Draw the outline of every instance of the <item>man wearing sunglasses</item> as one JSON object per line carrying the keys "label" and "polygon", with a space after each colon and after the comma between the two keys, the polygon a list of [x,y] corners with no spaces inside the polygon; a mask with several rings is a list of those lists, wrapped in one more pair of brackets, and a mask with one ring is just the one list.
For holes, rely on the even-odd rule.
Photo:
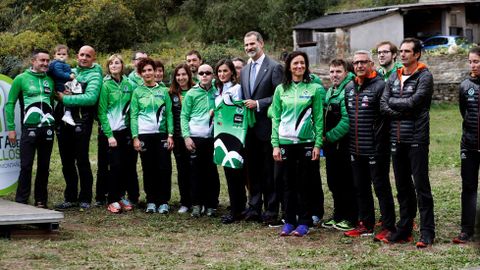
{"label": "man wearing sunglasses", "polygon": [[381,101],[381,109],[383,113],[391,117],[391,126],[390,137],[393,169],[395,174],[395,180],[398,193],[397,197],[400,209],[400,219],[397,225],[397,232],[389,237],[388,241],[394,243],[412,241],[413,222],[417,211],[417,203],[420,214],[420,239],[416,244],[417,248],[424,248],[432,245],[435,237],[434,208],[428,172],[429,146],[429,113],[433,91],[433,78],[426,65],[420,62],[422,44],[417,38],[407,38],[402,41],[399,53],[404,67],[400,69],[388,79]]}
{"label": "man wearing sunglasses", "polygon": [[206,210],[206,215],[213,218],[216,214],[220,189],[219,175],[216,166],[213,161],[214,144],[213,133],[213,111],[215,104],[215,98],[216,88],[212,85],[213,75],[213,68],[205,63],[198,68],[198,75],[199,83],[189,90],[182,101],[181,118],[181,123],[182,135],[185,141],[185,145],[190,154],[192,212],[192,217],[197,218],[201,215],[202,205]]}
{"label": "man wearing sunglasses", "polygon": [[371,189],[372,183],[379,202],[380,211],[382,218],[382,229],[373,239],[377,241],[382,241],[395,230],[395,215],[393,198],[389,178],[389,167],[388,130],[389,126],[384,116],[380,114],[380,99],[385,86],[385,82],[374,69],[374,64],[370,52],[362,50],[355,52],[353,59],[354,70],[356,75],[355,79],[348,84],[345,89],[346,101],[346,106],[349,118],[350,154],[354,184],[357,196],[358,214],[359,223],[355,229],[345,232],[345,236],[351,237],[368,236],[373,235],[375,220],[374,202]]}
{"label": "man wearing sunglasses", "polygon": [[384,41],[379,43],[376,47],[377,54],[380,67],[376,71],[382,76],[385,81],[387,81],[391,74],[396,72],[396,70],[402,67],[402,64],[396,61],[398,52],[397,48],[392,42],[388,41]]}

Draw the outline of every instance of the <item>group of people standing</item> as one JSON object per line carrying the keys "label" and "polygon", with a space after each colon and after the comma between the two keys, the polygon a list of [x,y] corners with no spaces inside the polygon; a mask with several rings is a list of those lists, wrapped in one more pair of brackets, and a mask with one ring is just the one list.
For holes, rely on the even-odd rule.
{"label": "group of people standing", "polygon": [[[249,58],[247,65],[241,58],[220,60],[214,68],[203,63],[199,52],[194,50],[187,54],[186,62],[175,67],[169,88],[163,83],[164,65],[141,52],[135,52],[133,58],[135,69],[128,77],[124,74],[125,63],[118,53],[108,57],[105,77],[95,60],[95,50],[89,46],[82,47],[77,54],[78,67],[70,71],[68,66],[61,72],[49,65],[49,51],[37,50],[33,51],[31,68],[15,78],[6,107],[10,142],[16,142],[13,107],[19,98],[22,106],[21,167],[16,202],[28,203],[34,154],[38,151],[38,165],[35,186],[35,206],[46,207],[48,199],[47,183],[54,128],[57,135],[66,187],[64,201],[54,208],[65,209],[79,206],[83,211],[91,206],[93,179],[88,156],[93,122],[97,115],[99,120],[97,191],[95,200],[113,213],[132,210],[138,204],[140,195],[136,167],[138,152],[141,160],[147,213],[170,213],[172,163],[171,151],[175,156],[180,196],[179,213],[190,213],[192,217],[216,216],[220,187],[217,165],[223,166],[230,200],[229,214],[222,216],[222,222],[226,224],[241,220],[262,222],[269,225],[277,225],[283,220],[280,236],[304,236],[312,225],[341,230],[348,237],[374,235],[375,225],[381,228],[373,240],[389,243],[411,242],[417,208],[420,213],[420,237],[416,243],[418,249],[432,245],[435,238],[434,209],[428,171],[429,137],[429,112],[433,90],[433,78],[426,65],[420,62],[422,45],[419,40],[412,38],[403,39],[399,49],[391,42],[382,42],[376,48],[380,67],[375,69],[371,52],[364,50],[354,52],[352,61],[333,59],[328,66],[332,87],[326,90],[318,77],[310,72],[308,55],[297,50],[287,55],[283,66],[264,54],[264,42],[260,33],[252,31],[244,35],[244,49]],[[460,85],[460,109],[464,118],[462,144],[462,233],[453,240],[456,244],[472,240],[478,179],[478,99],[480,68],[480,48],[473,48],[468,55],[472,76]],[[333,217],[322,221],[324,213],[320,168],[321,148],[325,157],[328,187],[333,195]],[[390,160],[393,165],[400,217],[396,224],[395,206],[389,178]],[[380,218],[375,218],[372,184],[380,206]],[[56,48],[55,61],[66,62],[62,52],[68,48],[61,46]],[[65,89],[56,85],[72,81]],[[81,91],[73,91],[77,84]]]}

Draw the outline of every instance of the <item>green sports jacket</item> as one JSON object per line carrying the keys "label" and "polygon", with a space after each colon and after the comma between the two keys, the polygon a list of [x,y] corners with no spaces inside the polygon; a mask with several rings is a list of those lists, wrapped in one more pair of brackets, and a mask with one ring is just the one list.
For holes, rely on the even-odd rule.
{"label": "green sports jacket", "polygon": [[353,73],[349,72],[342,82],[341,82],[337,88],[330,87],[326,93],[324,104],[324,127],[325,137],[328,142],[336,142],[347,134],[349,130],[349,120],[348,115],[345,104],[345,87],[349,82],[355,78],[355,76]]}
{"label": "green sports jacket", "polygon": [[138,137],[139,134],[146,134],[165,133],[169,135],[173,135],[173,126],[172,103],[167,88],[157,84],[153,87],[150,87],[143,85],[138,86],[133,92],[130,106],[131,130],[133,138]]}
{"label": "green sports jacket", "polygon": [[136,70],[133,70],[128,76],[129,80],[131,81],[135,88],[140,85],[143,85],[143,81],[142,77],[141,77],[137,74]]}
{"label": "green sports jacket", "polygon": [[319,84],[313,83],[307,83],[303,82],[297,83],[292,83],[286,90],[283,83],[276,87],[271,106],[272,126],[271,142],[273,147],[277,147],[281,144],[296,144],[301,143],[314,142],[314,147],[322,147],[323,121],[323,103],[322,88]]}
{"label": "green sports jacket", "polygon": [[181,120],[181,125],[182,135],[184,138],[189,137],[197,137],[208,138],[212,137],[213,123],[213,110],[215,106],[215,94],[217,90],[213,85],[207,90],[203,89],[197,84],[188,91],[182,101]]}
{"label": "green sports jacket", "polygon": [[95,63],[92,67],[87,68],[85,67],[78,67],[73,70],[77,81],[82,84],[82,88],[84,89],[84,93],[76,95],[63,95],[63,102],[64,106],[69,107],[77,107],[92,106],[96,105],[99,97],[103,79],[102,71],[101,66]]}
{"label": "green sports jacket", "polygon": [[117,131],[122,130],[130,126],[130,113],[129,111],[132,94],[134,89],[131,83],[125,75],[123,76],[121,81],[117,82],[108,74],[104,79],[100,95],[98,111],[98,117],[103,131],[107,138],[113,137],[113,131]]}
{"label": "green sports jacket", "polygon": [[53,99],[54,85],[53,80],[44,73],[34,73],[31,69],[27,69],[21,74],[16,77],[13,81],[5,107],[7,127],[8,131],[15,131],[15,123],[14,119],[15,115],[14,111],[17,100],[19,100],[22,113],[23,124],[29,126],[52,126],[54,123],[54,118],[52,114],[53,108]]}
{"label": "green sports jacket", "polygon": [[383,67],[379,67],[377,70],[377,71],[383,78],[385,82],[386,82],[391,75],[392,73],[396,73],[397,70],[403,67],[403,64],[399,62],[395,62],[394,65],[390,71],[386,72],[384,68]]}

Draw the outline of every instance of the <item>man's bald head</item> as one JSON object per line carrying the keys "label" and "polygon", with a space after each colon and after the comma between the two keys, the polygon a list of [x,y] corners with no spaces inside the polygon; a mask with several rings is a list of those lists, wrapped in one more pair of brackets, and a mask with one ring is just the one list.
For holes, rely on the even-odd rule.
{"label": "man's bald head", "polygon": [[198,78],[200,82],[201,85],[210,87],[213,77],[213,69],[210,65],[206,64],[202,64],[198,69]]}
{"label": "man's bald head", "polygon": [[79,67],[84,67],[88,68],[92,66],[96,59],[96,53],[93,47],[89,46],[90,45],[86,45],[81,47],[77,55],[77,59]]}

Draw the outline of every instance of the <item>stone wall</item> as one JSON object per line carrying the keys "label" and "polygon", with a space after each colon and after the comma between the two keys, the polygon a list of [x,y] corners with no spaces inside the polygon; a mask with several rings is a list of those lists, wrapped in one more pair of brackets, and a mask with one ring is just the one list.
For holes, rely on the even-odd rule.
{"label": "stone wall", "polygon": [[[468,77],[469,71],[468,63],[466,55],[445,55],[433,56],[424,54],[420,61],[426,64],[432,73],[434,80],[434,89],[433,98],[434,102],[443,102],[454,103],[458,102],[458,86],[464,79]],[[330,87],[330,83],[328,75],[328,65],[322,65],[313,69],[313,72],[319,75],[326,87]],[[378,63],[376,63],[377,67]]]}

